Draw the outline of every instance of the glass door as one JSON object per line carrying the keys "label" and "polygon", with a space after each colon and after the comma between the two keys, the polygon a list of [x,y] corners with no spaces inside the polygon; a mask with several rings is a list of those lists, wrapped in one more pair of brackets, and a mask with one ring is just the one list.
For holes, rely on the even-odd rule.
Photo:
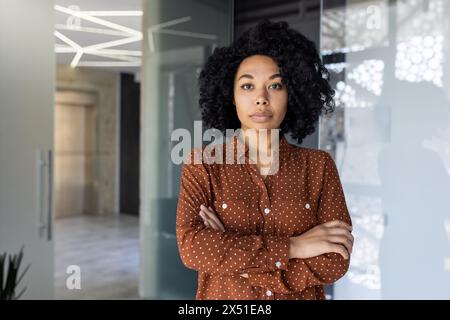
{"label": "glass door", "polygon": [[[16,280],[25,272],[23,277],[16,287],[15,294],[22,299],[52,299],[54,294],[53,187],[53,167],[54,102],[55,64],[53,30],[54,26],[53,13],[53,1],[1,0],[0,5],[0,99],[0,254],[6,253],[10,259],[23,249],[23,256]],[[4,272],[8,267],[8,258],[6,258]],[[4,287],[5,283],[0,283]]]}

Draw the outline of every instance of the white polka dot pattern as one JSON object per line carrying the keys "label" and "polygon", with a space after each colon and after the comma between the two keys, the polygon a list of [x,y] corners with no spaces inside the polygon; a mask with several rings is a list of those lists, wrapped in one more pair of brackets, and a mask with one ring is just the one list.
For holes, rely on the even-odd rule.
{"label": "white polka dot pattern", "polygon": [[[351,224],[343,190],[335,163],[328,152],[290,145],[284,137],[280,138],[279,169],[276,174],[262,177],[255,164],[218,164],[207,162],[197,164],[184,162],[177,209],[176,230],[178,246],[182,261],[187,267],[198,271],[199,277],[196,299],[324,299],[323,285],[333,283],[343,276],[348,269],[349,262],[336,253],[330,253],[307,259],[289,259],[289,238],[300,234],[319,224],[338,219]],[[205,226],[199,214],[201,204],[212,207],[225,227],[226,232],[219,232]],[[201,149],[193,149],[188,158],[201,157]],[[232,142],[235,149],[240,144],[236,137]],[[248,278],[240,277],[247,272]]]}

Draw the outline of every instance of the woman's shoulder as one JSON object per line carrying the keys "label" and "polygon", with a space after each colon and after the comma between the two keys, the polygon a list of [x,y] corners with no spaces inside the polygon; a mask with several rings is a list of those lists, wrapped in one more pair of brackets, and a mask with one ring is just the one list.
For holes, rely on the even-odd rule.
{"label": "woman's shoulder", "polygon": [[295,145],[291,144],[291,154],[298,160],[302,159],[312,163],[324,163],[327,161],[332,160],[332,158],[329,152],[324,150],[319,149],[300,146]]}

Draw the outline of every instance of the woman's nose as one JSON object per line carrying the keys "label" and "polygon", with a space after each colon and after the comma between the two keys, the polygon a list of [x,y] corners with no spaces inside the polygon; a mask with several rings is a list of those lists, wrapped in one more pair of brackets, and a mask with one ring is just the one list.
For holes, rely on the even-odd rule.
{"label": "woman's nose", "polygon": [[256,105],[260,106],[261,105],[268,105],[268,102],[266,98],[264,97],[258,97],[256,100]]}

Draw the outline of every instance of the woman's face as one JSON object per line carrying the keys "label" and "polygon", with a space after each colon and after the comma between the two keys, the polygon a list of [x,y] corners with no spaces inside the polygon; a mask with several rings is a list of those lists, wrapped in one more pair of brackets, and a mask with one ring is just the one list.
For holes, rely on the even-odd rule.
{"label": "woman's face", "polygon": [[270,57],[262,55],[253,55],[243,60],[238,69],[234,81],[234,103],[236,107],[237,114],[243,130],[250,129],[274,129],[279,128],[286,114],[288,94],[285,86],[283,83],[277,63]]}

